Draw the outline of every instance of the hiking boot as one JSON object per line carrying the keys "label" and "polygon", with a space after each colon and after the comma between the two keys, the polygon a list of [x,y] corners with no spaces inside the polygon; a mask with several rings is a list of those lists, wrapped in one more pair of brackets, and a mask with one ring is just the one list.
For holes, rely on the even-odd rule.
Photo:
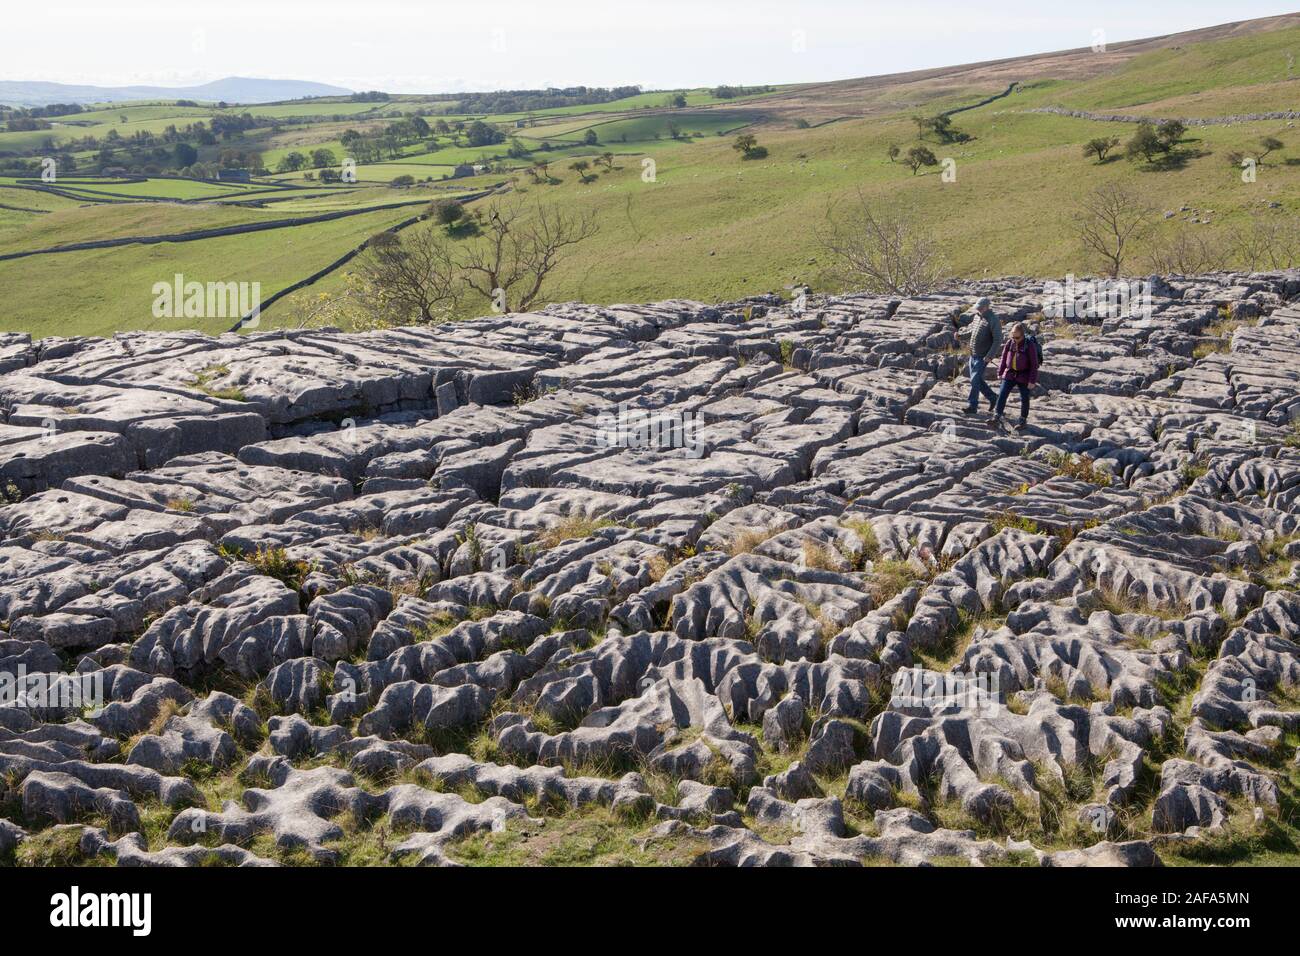
{"label": "hiking boot", "polygon": [[962,410],[962,414],[966,416],[973,416],[977,414],[978,410],[977,408],[967,407]]}
{"label": "hiking boot", "polygon": [[1024,430],[1028,425],[1027,419],[1020,419],[1012,425],[1013,430],[1019,431]]}

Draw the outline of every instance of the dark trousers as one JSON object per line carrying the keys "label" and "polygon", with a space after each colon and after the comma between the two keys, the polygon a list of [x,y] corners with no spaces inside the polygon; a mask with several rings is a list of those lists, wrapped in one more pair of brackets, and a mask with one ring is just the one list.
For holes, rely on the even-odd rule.
{"label": "dark trousers", "polygon": [[1004,379],[1001,384],[1001,389],[996,401],[995,414],[1000,417],[1003,413],[1009,396],[1013,388],[1019,389],[1021,412],[1021,421],[1027,420],[1029,411],[1031,386],[1014,382],[1009,379]]}

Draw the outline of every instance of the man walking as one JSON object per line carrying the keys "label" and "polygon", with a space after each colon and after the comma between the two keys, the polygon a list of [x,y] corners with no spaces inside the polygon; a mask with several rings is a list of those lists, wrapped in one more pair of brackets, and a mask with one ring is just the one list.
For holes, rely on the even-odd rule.
{"label": "man walking", "polygon": [[998,398],[984,379],[985,367],[999,352],[1002,340],[1000,320],[992,310],[989,298],[981,296],[976,302],[972,311],[960,316],[953,316],[954,326],[959,330],[965,325],[969,325],[969,363],[970,391],[965,415],[975,415],[978,410],[978,400],[981,393],[988,400],[990,413],[994,410]]}

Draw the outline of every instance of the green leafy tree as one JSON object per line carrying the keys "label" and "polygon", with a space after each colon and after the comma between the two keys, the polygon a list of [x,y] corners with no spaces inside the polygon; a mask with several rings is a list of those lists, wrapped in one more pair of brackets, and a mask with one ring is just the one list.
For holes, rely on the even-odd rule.
{"label": "green leafy tree", "polygon": [[476,120],[466,128],[466,140],[470,147],[479,147],[497,144],[504,141],[505,137],[503,133],[492,126],[480,120]]}
{"label": "green leafy tree", "polygon": [[1095,156],[1099,163],[1104,161],[1108,153],[1118,146],[1120,141],[1118,137],[1096,137],[1084,144],[1083,153],[1085,157]]}
{"label": "green leafy tree", "polygon": [[1164,145],[1166,153],[1172,151],[1177,145],[1186,132],[1186,126],[1175,118],[1161,122],[1156,129],[1156,135],[1160,142]]}
{"label": "green leafy tree", "polygon": [[1263,165],[1265,157],[1270,153],[1285,148],[1283,141],[1273,136],[1262,136],[1258,141],[1258,148],[1254,153],[1256,161],[1258,165]]}
{"label": "green leafy tree", "polygon": [[1142,160],[1151,163],[1168,153],[1169,147],[1152,124],[1143,122],[1139,124],[1137,130],[1125,145],[1125,154],[1132,161]]}
{"label": "green leafy tree", "polygon": [[453,199],[439,199],[430,204],[428,212],[430,218],[440,225],[451,226],[463,218],[465,213],[464,205]]}
{"label": "green leafy tree", "polygon": [[904,164],[910,169],[915,177],[921,167],[931,167],[938,164],[938,160],[932,151],[926,147],[918,145],[910,148],[904,158]]}
{"label": "green leafy tree", "polygon": [[911,116],[912,121],[918,126],[918,139],[924,139],[929,134],[933,134],[940,143],[964,142],[969,139],[968,135],[956,129],[952,124],[951,117],[945,114],[937,114],[929,117],[917,115]]}
{"label": "green leafy tree", "polygon": [[585,183],[596,177],[588,177],[587,172],[590,168],[590,163],[586,160],[578,160],[570,164],[569,168],[578,173],[580,178],[580,182]]}
{"label": "green leafy tree", "polygon": [[293,151],[281,159],[277,166],[277,172],[295,172],[305,168],[308,164],[307,157],[297,151]]}

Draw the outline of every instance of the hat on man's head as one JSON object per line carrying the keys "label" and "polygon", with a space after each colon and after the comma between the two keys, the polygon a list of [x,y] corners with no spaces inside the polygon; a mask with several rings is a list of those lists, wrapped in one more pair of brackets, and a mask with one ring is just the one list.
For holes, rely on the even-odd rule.
{"label": "hat on man's head", "polygon": [[985,296],[981,296],[975,303],[974,308],[978,310],[992,306],[989,298]]}

